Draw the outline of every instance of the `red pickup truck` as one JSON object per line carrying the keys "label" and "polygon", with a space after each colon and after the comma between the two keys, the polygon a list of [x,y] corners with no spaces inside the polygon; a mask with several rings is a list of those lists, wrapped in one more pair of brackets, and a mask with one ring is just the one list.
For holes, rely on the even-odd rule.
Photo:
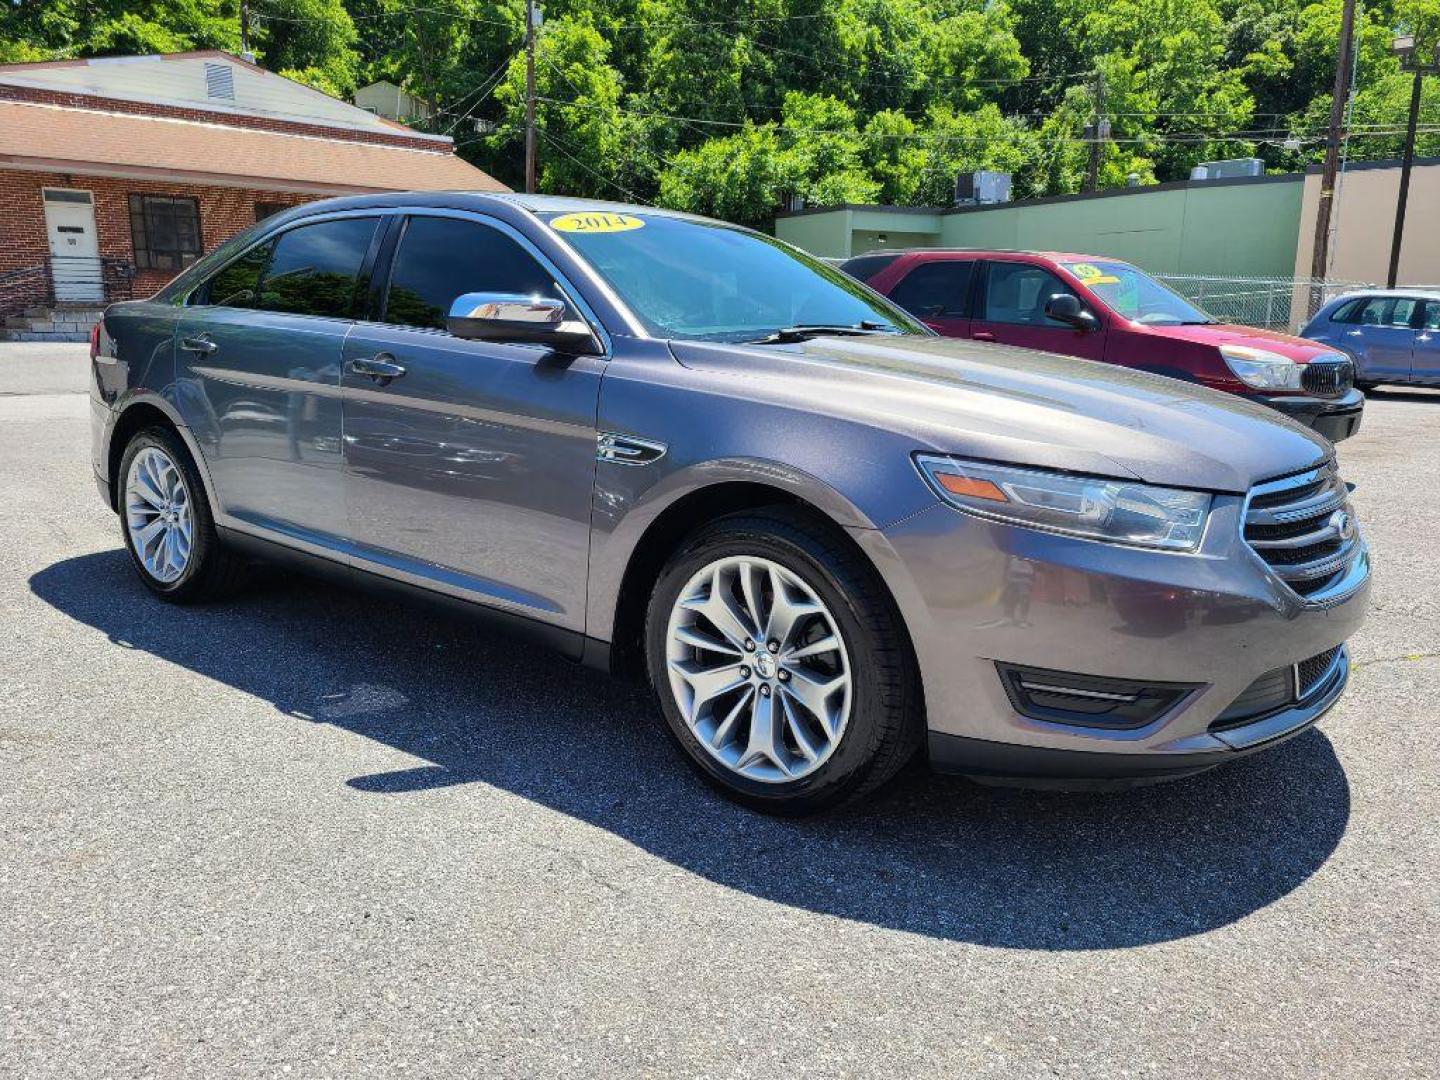
{"label": "red pickup truck", "polygon": [[841,268],[906,309],[942,335],[1011,344],[1146,370],[1228,391],[1271,406],[1336,442],[1350,436],[1360,427],[1365,398],[1355,387],[1352,359],[1330,346],[1282,333],[1216,322],[1187,300],[1133,266],[1111,258],[1067,253],[956,249],[914,249],[870,253],[847,260]]}

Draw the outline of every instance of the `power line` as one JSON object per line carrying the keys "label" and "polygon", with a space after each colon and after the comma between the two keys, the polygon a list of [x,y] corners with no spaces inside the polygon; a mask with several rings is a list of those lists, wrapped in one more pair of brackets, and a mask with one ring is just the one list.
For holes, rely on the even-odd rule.
{"label": "power line", "polygon": [[621,193],[629,202],[639,202],[638,198],[634,194],[613,178],[606,177],[595,170],[567,150],[557,136],[547,130],[542,129],[539,133],[549,143],[565,157],[582,170]]}

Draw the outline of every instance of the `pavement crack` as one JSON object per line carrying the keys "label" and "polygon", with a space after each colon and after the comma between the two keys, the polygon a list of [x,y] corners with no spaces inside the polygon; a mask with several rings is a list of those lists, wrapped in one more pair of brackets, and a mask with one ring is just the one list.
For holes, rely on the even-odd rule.
{"label": "pavement crack", "polygon": [[1423,653],[1408,653],[1395,656],[1377,658],[1355,662],[1351,667],[1355,670],[1359,670],[1373,665],[1403,662],[1413,662],[1440,658],[1440,652],[1425,652]]}

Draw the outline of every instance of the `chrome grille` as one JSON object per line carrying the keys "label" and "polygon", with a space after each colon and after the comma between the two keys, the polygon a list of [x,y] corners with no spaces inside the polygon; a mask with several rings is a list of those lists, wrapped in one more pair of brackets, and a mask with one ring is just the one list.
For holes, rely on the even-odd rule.
{"label": "chrome grille", "polygon": [[1324,601],[1364,576],[1364,568],[1356,565],[1366,555],[1349,503],[1347,485],[1339,478],[1333,462],[1327,462],[1316,469],[1254,487],[1246,506],[1243,529],[1246,542],[1295,593],[1312,602]]}
{"label": "chrome grille", "polygon": [[1338,396],[1349,390],[1353,384],[1353,364],[1347,359],[1337,357],[1333,359],[1318,359],[1306,364],[1302,373],[1302,386],[1305,391],[1320,396]]}

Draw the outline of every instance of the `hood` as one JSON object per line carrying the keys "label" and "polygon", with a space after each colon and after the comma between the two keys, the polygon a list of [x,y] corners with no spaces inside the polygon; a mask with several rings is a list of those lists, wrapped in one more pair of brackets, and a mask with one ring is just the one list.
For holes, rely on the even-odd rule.
{"label": "hood", "polygon": [[1239,325],[1225,324],[1201,324],[1203,325],[1145,326],[1145,330],[1156,336],[1172,340],[1180,340],[1217,347],[1223,344],[1247,345],[1270,350],[1298,363],[1306,363],[1322,355],[1334,355],[1337,351],[1332,347],[1284,333]]}
{"label": "hood", "polygon": [[1229,394],[1127,368],[1018,348],[935,337],[879,336],[827,337],[796,344],[764,346],[674,341],[671,347],[680,364],[722,376],[730,394],[792,404],[910,437],[915,449],[1218,492],[1241,493],[1258,482],[1308,468],[1332,454],[1326,440],[1268,408]]}

